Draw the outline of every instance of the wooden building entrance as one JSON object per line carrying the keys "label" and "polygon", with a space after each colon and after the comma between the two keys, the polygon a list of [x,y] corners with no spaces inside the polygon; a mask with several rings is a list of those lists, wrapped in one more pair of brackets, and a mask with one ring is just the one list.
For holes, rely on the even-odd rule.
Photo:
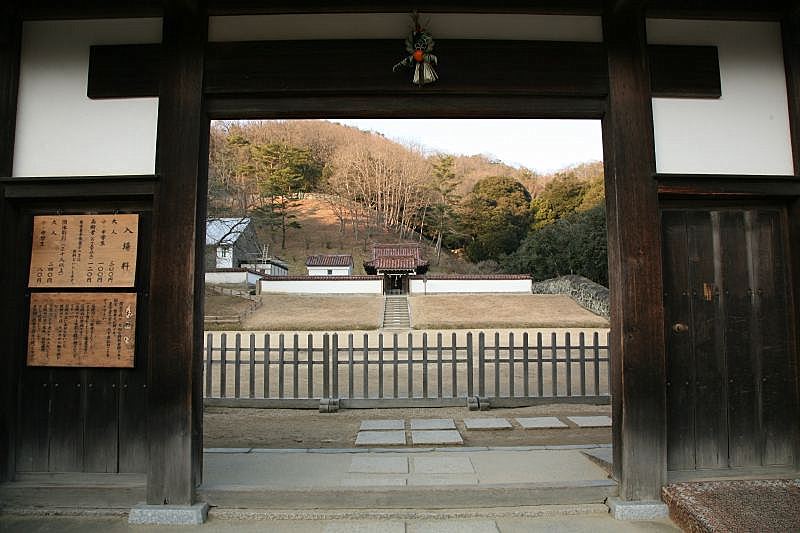
{"label": "wooden building entrance", "polygon": [[[1,242],[0,285],[4,298],[0,329],[6,347],[0,358],[0,482],[11,482],[25,468],[90,471],[113,462],[113,437],[95,438],[112,425],[129,427],[137,414],[114,403],[88,426],[92,439],[69,443],[79,432],[50,417],[44,408],[65,398],[64,392],[32,392],[31,383],[68,383],[70,405],[88,414],[103,409],[103,395],[125,383],[126,375],[60,368],[58,381],[26,368],[27,268],[31,213],[128,209],[153,218],[139,245],[152,253],[144,266],[148,285],[136,285],[145,348],[131,377],[146,378],[146,420],[136,419],[140,455],[133,468],[146,476],[146,500],[153,505],[193,503],[202,477],[202,307],[208,129],[210,119],[283,118],[601,118],[603,130],[611,301],[614,474],[624,500],[658,500],[669,470],[699,470],[776,464],[798,468],[796,319],[800,292],[800,16],[793,3],[708,1],[697,7],[678,0],[533,2],[435,2],[430,5],[456,37],[436,39],[440,81],[421,89],[390,68],[403,54],[402,38],[363,35],[370,25],[349,20],[350,37],[324,38],[341,24],[313,18],[321,14],[380,16],[398,9],[393,3],[301,2],[288,6],[265,1],[59,2],[13,0],[0,6],[0,188]],[[286,19],[258,38],[264,18],[242,25],[242,19],[276,15],[300,16],[297,26],[318,32],[280,39]],[[114,129],[95,100],[149,99],[158,101],[145,110],[124,105]],[[71,131],[54,140],[49,137],[56,124],[68,124],[88,137],[102,131],[102,140],[59,151],[80,135]],[[70,457],[44,462],[43,432],[72,450]],[[671,200],[703,201],[735,198],[735,207],[671,208]],[[70,70],[77,83],[63,87],[37,75]],[[125,137],[145,114],[153,121],[143,129],[151,144]],[[471,36],[463,37],[461,23],[447,19],[466,13],[474,16]],[[747,21],[749,36],[762,38],[757,50],[730,20]],[[505,19],[495,21],[493,37],[487,39],[485,19],[500,9]],[[550,31],[581,26],[590,30],[572,39]],[[703,126],[736,117],[735,127],[707,132]],[[148,164],[117,165],[130,151],[142,155]],[[119,40],[118,31],[135,25],[143,20],[144,31]],[[20,397],[35,396],[36,413],[20,409]],[[93,19],[79,29],[85,40],[77,43],[75,20]],[[43,19],[48,23],[33,35],[22,35]],[[524,28],[511,28],[522,15],[531,17]],[[712,142],[732,136],[738,140],[722,147]],[[102,392],[84,393],[89,384],[102,385]],[[65,41],[49,41],[54,26]],[[693,100],[689,107],[673,105],[681,97]],[[708,19],[716,19],[713,36],[707,35]],[[119,153],[103,158],[114,140]],[[720,99],[710,106],[700,106],[699,99]],[[81,103],[81,113],[61,115]],[[69,423],[90,419],[74,413]],[[115,460],[121,472],[123,452]],[[762,106],[781,100],[779,108]]]}
{"label": "wooden building entrance", "polygon": [[668,470],[677,475],[698,471],[727,469],[754,472],[779,467],[793,469],[797,455],[798,442],[797,424],[787,422],[798,419],[796,356],[791,286],[787,258],[787,215],[785,207],[773,205],[667,208],[662,211],[666,340],[668,427]]}

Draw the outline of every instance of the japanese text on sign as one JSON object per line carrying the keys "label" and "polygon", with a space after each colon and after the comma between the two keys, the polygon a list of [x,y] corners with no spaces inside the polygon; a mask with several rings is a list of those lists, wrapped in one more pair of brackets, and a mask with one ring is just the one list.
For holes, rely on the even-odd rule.
{"label": "japanese text on sign", "polygon": [[133,367],[136,314],[136,294],[129,293],[31,293],[27,362],[29,366]]}
{"label": "japanese text on sign", "polygon": [[34,217],[33,237],[29,287],[34,288],[88,287],[133,287],[135,278],[139,214],[97,214],[93,215],[51,215]]}

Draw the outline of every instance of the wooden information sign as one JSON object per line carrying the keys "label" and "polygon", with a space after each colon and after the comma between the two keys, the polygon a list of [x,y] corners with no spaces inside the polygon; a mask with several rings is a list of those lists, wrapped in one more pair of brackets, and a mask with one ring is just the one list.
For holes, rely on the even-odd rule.
{"label": "wooden information sign", "polygon": [[29,366],[85,367],[115,367],[132,368],[134,364],[134,348],[136,317],[136,293],[33,293],[31,296],[27,362]]}
{"label": "wooden information sign", "polygon": [[91,215],[50,215],[34,217],[32,252],[28,286],[32,288],[94,287],[134,287],[138,234],[138,214],[95,214]]}

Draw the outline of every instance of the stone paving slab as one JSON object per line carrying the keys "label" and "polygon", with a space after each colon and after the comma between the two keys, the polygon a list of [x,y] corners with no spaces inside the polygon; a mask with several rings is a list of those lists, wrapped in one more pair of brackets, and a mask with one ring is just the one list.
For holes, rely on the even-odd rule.
{"label": "stone paving slab", "polygon": [[486,430],[507,429],[511,429],[512,427],[511,423],[506,418],[476,418],[472,419],[464,419],[464,423],[467,430]]}
{"label": "stone paving slab", "polygon": [[516,418],[517,422],[525,429],[545,429],[566,428],[569,426],[555,417],[524,417],[522,418]]}
{"label": "stone paving slab", "polygon": [[364,476],[354,477],[356,476],[344,478],[341,482],[341,486],[346,487],[385,487],[406,486],[406,477],[386,477]]}
{"label": "stone paving slab", "polygon": [[493,520],[427,520],[416,522],[408,522],[407,525],[406,533],[499,533],[497,523]]}
{"label": "stone paving slab", "polygon": [[404,521],[398,521],[378,520],[376,521],[353,521],[349,522],[345,521],[333,522],[326,525],[321,533],[406,533],[406,526]]}
{"label": "stone paving slab", "polygon": [[390,474],[404,474],[408,473],[408,457],[403,457],[381,456],[380,457],[366,456],[356,456],[352,458],[350,467],[348,473]]}
{"label": "stone paving slab", "polygon": [[468,456],[431,456],[429,457],[415,457],[413,460],[415,474],[474,474],[475,470]]}
{"label": "stone paving slab", "polygon": [[411,419],[411,430],[439,430],[456,429],[453,419]]}
{"label": "stone paving slab", "polygon": [[355,442],[356,446],[374,446],[397,445],[406,445],[406,437],[404,431],[362,431],[357,434]]}
{"label": "stone paving slab", "polygon": [[601,427],[611,427],[612,421],[610,417],[606,416],[569,416],[566,418],[582,428]]}
{"label": "stone paving slab", "polygon": [[411,434],[412,444],[433,444],[437,445],[444,444],[463,444],[463,440],[460,434],[457,430],[434,430],[430,431],[412,431]]}
{"label": "stone paving slab", "polygon": [[381,420],[365,420],[361,422],[360,431],[375,430],[405,430],[405,422],[401,419],[383,419]]}
{"label": "stone paving slab", "polygon": [[413,476],[408,478],[408,486],[441,486],[464,485],[477,485],[478,481],[477,476],[473,475],[472,476],[463,474],[457,475],[436,474],[432,475],[427,475]]}

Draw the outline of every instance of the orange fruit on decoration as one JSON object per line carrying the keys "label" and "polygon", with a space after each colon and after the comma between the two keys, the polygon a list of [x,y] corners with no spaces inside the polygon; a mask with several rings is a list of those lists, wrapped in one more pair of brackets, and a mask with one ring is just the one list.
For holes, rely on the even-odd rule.
{"label": "orange fruit on decoration", "polygon": [[424,58],[424,54],[422,50],[416,49],[413,53],[413,58],[418,62],[423,62]]}

